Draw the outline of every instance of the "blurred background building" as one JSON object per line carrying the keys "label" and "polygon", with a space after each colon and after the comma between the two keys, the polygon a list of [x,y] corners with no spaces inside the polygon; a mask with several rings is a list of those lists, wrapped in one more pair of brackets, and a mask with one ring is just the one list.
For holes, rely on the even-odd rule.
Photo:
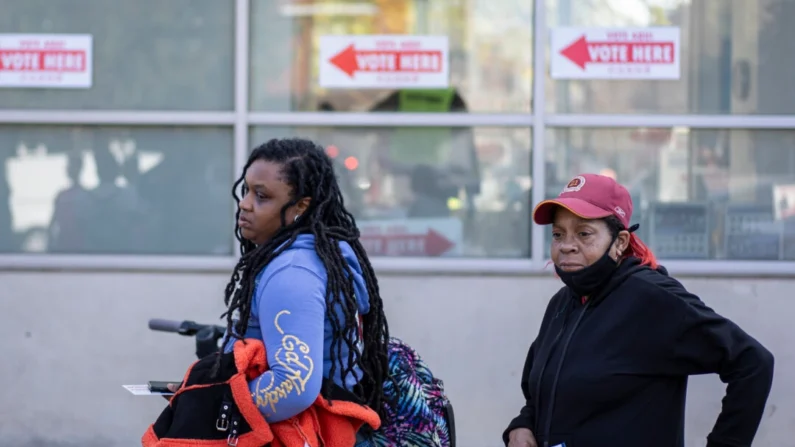
{"label": "blurred background building", "polygon": [[[777,0],[461,0],[0,0],[0,34],[89,34],[93,36],[93,85],[82,89],[0,88],[0,284],[2,288],[3,416],[0,420],[0,445],[118,446],[134,444],[163,404],[127,394],[120,385],[180,377],[192,356],[190,342],[145,331],[149,316],[212,321],[221,311],[221,293],[237,253],[232,234],[234,205],[230,192],[251,148],[273,137],[301,136],[316,139],[336,162],[346,201],[357,218],[380,275],[393,332],[415,345],[446,383],[455,405],[462,447],[498,446],[501,431],[520,406],[519,373],[549,296],[560,286],[548,271],[547,229],[530,226],[532,204],[558,193],[573,175],[583,172],[609,173],[631,190],[642,235],[669,268],[711,305],[759,336],[777,355],[778,377],[757,445],[784,445],[792,439],[795,359],[789,320],[795,309],[790,297],[795,284],[795,62],[793,52],[795,1]],[[321,35],[446,35],[449,44],[450,88],[432,90],[326,89],[318,83]],[[558,27],[679,27],[681,31],[681,78],[672,81],[554,80],[549,76],[549,30]],[[693,381],[687,445],[701,445],[717,414],[722,386],[715,378]]]}

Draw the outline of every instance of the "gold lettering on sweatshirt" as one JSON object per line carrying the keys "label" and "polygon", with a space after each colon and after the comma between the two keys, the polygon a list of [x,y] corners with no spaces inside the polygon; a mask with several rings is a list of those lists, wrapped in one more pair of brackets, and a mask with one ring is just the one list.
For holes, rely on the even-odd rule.
{"label": "gold lettering on sweatshirt", "polygon": [[276,412],[276,404],[292,393],[300,395],[305,391],[305,387],[314,370],[314,365],[310,355],[310,347],[295,335],[285,333],[279,323],[281,317],[290,315],[289,310],[282,310],[275,316],[273,324],[277,330],[282,336],[281,345],[274,355],[274,359],[277,364],[287,371],[287,375],[281,383],[275,384],[275,375],[271,374],[271,381],[265,388],[261,387],[258,380],[255,402],[258,407],[268,410],[271,414]]}

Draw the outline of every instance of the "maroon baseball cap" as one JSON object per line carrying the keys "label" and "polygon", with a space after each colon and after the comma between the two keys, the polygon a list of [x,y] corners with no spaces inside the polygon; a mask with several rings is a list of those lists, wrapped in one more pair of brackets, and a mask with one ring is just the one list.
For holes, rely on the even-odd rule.
{"label": "maroon baseball cap", "polygon": [[533,221],[540,225],[547,225],[552,223],[555,209],[561,207],[584,219],[599,219],[613,215],[623,224],[625,228],[629,228],[629,223],[632,215],[633,207],[630,195],[626,188],[610,177],[594,174],[582,174],[573,178],[562,191],[557,198],[540,202],[533,211]]}

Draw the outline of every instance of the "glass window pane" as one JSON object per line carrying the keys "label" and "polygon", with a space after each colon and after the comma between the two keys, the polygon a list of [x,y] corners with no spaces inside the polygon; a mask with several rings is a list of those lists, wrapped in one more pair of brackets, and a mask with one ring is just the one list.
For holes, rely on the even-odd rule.
{"label": "glass window pane", "polygon": [[693,130],[686,128],[656,129],[575,129],[550,129],[547,145],[547,195],[555,196],[574,175],[588,172],[612,175],[629,189],[635,206],[632,221],[640,224],[639,236],[650,245],[660,259],[795,260],[795,131],[713,130]]}
{"label": "glass window pane", "polygon": [[[498,0],[376,0],[366,2],[346,0],[316,0],[312,2],[251,0],[250,106],[253,111],[310,111],[325,110],[348,111],[408,111],[420,108],[424,111],[485,112],[525,112],[530,110],[532,83],[532,1]],[[406,89],[326,89],[319,86],[319,43],[322,35],[407,35],[448,37],[451,90],[413,90],[418,99],[405,98]]]}
{"label": "glass window pane", "polygon": [[26,89],[10,88],[0,89],[0,107],[10,109],[83,109],[150,110],[157,109],[180,110],[231,110],[233,106],[234,2],[214,0],[75,0],[63,1],[41,0],[12,0],[3,4],[0,16],[0,32],[38,34],[93,34],[93,86],[88,89]]}
{"label": "glass window pane", "polygon": [[795,36],[791,18],[795,16],[795,2],[784,0],[747,1],[741,0],[633,0],[629,1],[547,0],[550,27],[563,26],[590,27],[633,27],[676,26],[681,28],[681,78],[676,81],[599,80],[589,81],[549,81],[547,95],[547,110],[558,113],[761,114],[795,114],[795,89],[791,88],[791,81],[795,76],[795,63],[791,57],[785,57]]}
{"label": "glass window pane", "polygon": [[274,138],[299,137],[312,139],[323,146],[334,160],[346,205],[356,218],[365,248],[374,256],[525,257],[529,255],[530,129],[519,128],[293,128],[259,127],[253,129],[251,135],[252,147]]}
{"label": "glass window pane", "polygon": [[231,255],[233,210],[230,186],[232,182],[232,131],[224,128],[18,126],[1,125],[0,131],[0,252],[28,252],[112,254]]}

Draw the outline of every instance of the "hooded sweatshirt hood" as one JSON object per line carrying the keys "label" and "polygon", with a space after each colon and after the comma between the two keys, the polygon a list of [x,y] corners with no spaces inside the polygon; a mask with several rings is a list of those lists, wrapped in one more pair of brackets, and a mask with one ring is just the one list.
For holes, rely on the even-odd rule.
{"label": "hooded sweatshirt hood", "polygon": [[[299,262],[303,267],[308,268],[327,281],[327,274],[326,269],[322,261],[317,254],[315,246],[315,236],[311,234],[303,234],[298,236],[295,242],[288,247],[277,259],[282,258],[289,259],[293,262]],[[339,244],[343,257],[353,277],[353,285],[359,311],[361,315],[367,314],[370,310],[369,299],[366,283],[361,266],[353,249],[346,241],[340,241]]]}

